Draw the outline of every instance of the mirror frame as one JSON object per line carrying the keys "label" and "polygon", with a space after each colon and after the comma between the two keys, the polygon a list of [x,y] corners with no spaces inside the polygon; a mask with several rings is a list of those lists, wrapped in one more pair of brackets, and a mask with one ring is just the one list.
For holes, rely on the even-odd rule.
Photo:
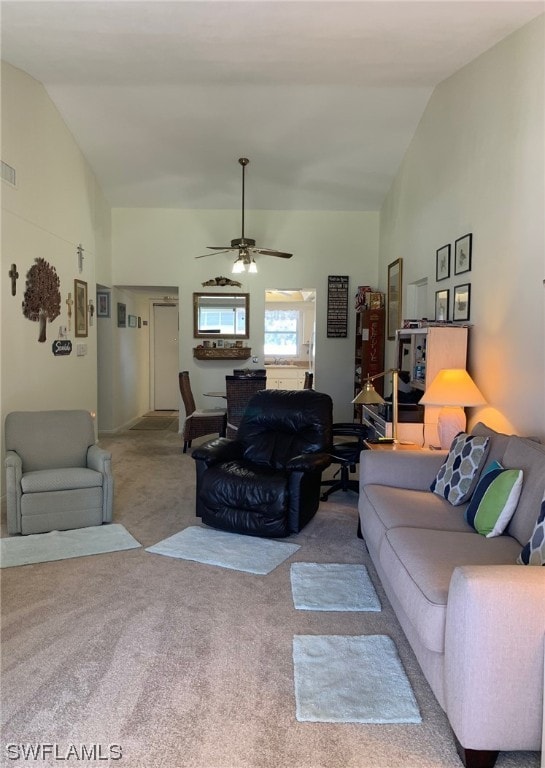
{"label": "mirror frame", "polygon": [[[212,339],[216,338],[229,339],[249,339],[250,335],[250,317],[249,313],[250,305],[250,293],[237,293],[233,292],[229,293],[197,292],[193,292],[193,312],[194,338],[203,338]],[[244,297],[246,319],[245,324],[245,332],[242,334],[228,334],[200,332],[198,327],[199,307],[199,299],[202,297],[208,297],[212,298],[217,297],[228,298],[229,296]]]}

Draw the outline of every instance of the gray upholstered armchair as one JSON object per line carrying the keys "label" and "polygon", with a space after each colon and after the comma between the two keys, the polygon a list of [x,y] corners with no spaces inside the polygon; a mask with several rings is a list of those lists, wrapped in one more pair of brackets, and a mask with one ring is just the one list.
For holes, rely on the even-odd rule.
{"label": "gray upholstered armchair", "polygon": [[7,414],[5,425],[7,513],[8,534],[29,534],[99,525],[112,520],[113,502],[113,479],[111,469],[111,454],[96,445],[93,421],[89,412],[82,410],[58,410],[54,411],[14,412]]}

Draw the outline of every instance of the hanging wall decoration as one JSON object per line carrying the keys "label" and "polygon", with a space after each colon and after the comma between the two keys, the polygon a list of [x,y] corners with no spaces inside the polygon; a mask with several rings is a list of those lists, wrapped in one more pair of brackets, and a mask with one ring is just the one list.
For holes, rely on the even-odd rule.
{"label": "hanging wall decoration", "polygon": [[38,257],[35,264],[28,270],[26,281],[26,288],[22,305],[23,313],[30,321],[39,322],[39,342],[46,342],[46,327],[47,321],[51,322],[59,316],[61,305],[61,298],[59,289],[60,281],[55,269],[45,259]]}
{"label": "hanging wall decoration", "polygon": [[328,275],[327,321],[327,338],[346,338],[348,335],[348,298],[349,276]]}
{"label": "hanging wall decoration", "polygon": [[242,283],[238,281],[228,278],[221,276],[217,276],[206,281],[202,283],[202,287],[211,286],[231,286],[242,287]]}
{"label": "hanging wall decoration", "polygon": [[87,282],[75,279],[74,284],[75,308],[74,312],[75,316],[75,337],[87,337],[88,333],[88,309],[87,286]]}
{"label": "hanging wall decoration", "polygon": [[8,275],[11,279],[11,292],[12,296],[16,296],[16,283],[19,276],[17,269],[16,264],[12,264]]}

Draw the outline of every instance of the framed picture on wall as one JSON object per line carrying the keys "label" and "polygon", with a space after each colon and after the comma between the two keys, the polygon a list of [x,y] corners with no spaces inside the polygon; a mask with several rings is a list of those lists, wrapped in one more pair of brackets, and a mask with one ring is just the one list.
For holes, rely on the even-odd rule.
{"label": "framed picture on wall", "polygon": [[128,317],[128,326],[132,328],[133,328],[137,327],[137,316],[129,314]]}
{"label": "framed picture on wall", "polygon": [[465,283],[454,287],[453,304],[453,321],[468,321],[470,318],[470,305],[471,287],[470,283]]}
{"label": "framed picture on wall", "polygon": [[435,292],[435,321],[444,322],[448,321],[449,315],[449,289],[444,289]]}
{"label": "framed picture on wall", "polygon": [[402,317],[402,259],[400,258],[388,265],[387,298],[387,335],[389,340],[395,339],[395,331],[401,327]]}
{"label": "framed picture on wall", "polygon": [[87,283],[83,281],[76,279],[74,281],[74,302],[75,324],[75,337],[88,337],[88,312],[87,289]]}
{"label": "framed picture on wall", "polygon": [[126,304],[117,302],[117,323],[118,327],[126,327]]}
{"label": "framed picture on wall", "polygon": [[471,270],[472,258],[472,234],[470,233],[458,239],[455,242],[454,274],[457,275]]}
{"label": "framed picture on wall", "polygon": [[97,300],[97,317],[110,317],[110,293],[107,291],[97,291]]}
{"label": "framed picture on wall", "polygon": [[436,281],[440,281],[450,277],[451,244],[447,244],[436,251]]}

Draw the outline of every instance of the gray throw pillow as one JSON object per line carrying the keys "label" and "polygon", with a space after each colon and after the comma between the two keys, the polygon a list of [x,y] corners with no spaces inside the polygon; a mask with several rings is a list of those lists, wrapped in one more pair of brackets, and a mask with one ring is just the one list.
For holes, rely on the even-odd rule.
{"label": "gray throw pillow", "polygon": [[490,439],[489,437],[470,435],[466,433],[460,433],[454,438],[446,459],[430,487],[431,491],[443,497],[455,506],[459,505],[467,501],[471,496],[487,457]]}

